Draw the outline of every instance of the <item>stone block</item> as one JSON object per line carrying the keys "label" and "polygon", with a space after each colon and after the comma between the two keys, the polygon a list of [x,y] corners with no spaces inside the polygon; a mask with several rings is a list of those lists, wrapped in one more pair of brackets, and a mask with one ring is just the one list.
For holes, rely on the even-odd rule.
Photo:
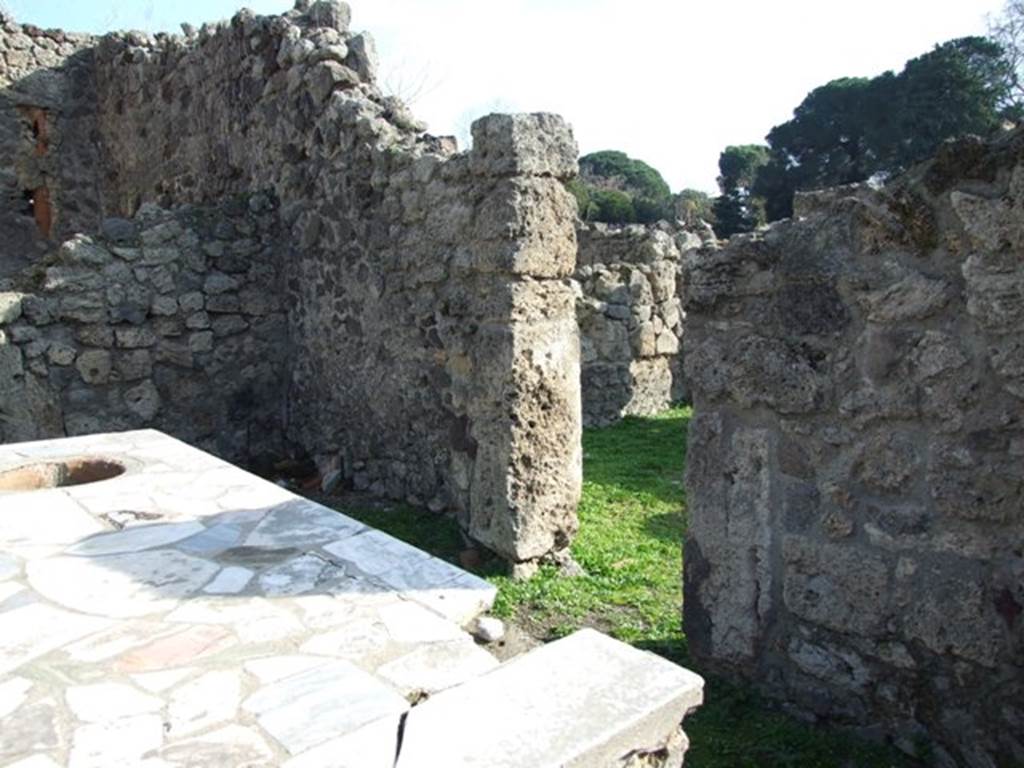
{"label": "stone block", "polygon": [[207,295],[217,295],[237,290],[240,286],[239,282],[236,278],[226,274],[218,272],[215,272],[208,275],[205,279],[203,289]]}
{"label": "stone block", "polygon": [[10,292],[0,292],[0,325],[8,325],[18,320],[22,314],[22,306],[23,294]]}
{"label": "stone block", "polygon": [[125,404],[129,411],[145,422],[151,421],[159,411],[161,406],[161,398],[154,384],[150,381],[146,381],[141,384],[126,391],[124,395]]}
{"label": "stone block", "polygon": [[348,40],[349,55],[346,61],[347,65],[358,74],[360,78],[369,83],[376,82],[379,66],[379,59],[374,39],[370,33],[362,32]]}
{"label": "stone block", "polygon": [[79,355],[76,362],[76,366],[83,380],[89,384],[104,384],[109,381],[112,368],[112,362],[111,353],[107,350],[86,350]]}
{"label": "stone block", "polygon": [[326,60],[318,63],[313,67],[309,75],[309,82],[310,94],[317,103],[323,103],[333,91],[339,88],[350,88],[360,84],[359,75],[353,70],[341,63],[331,60]]}
{"label": "stone block", "polygon": [[886,561],[862,547],[820,543],[811,538],[791,535],[783,538],[782,551],[785,568],[783,591],[786,607],[795,615],[807,621],[836,631],[871,637],[885,627],[889,618],[891,594],[889,588],[890,568]]}
{"label": "stone block", "polygon": [[560,116],[544,113],[510,115],[494,114],[479,119],[472,125],[473,145],[470,157],[471,168],[479,175],[503,177],[516,175],[550,176],[560,180],[571,178],[578,173],[578,150],[571,129]]}
{"label": "stone block", "polygon": [[474,405],[485,405],[509,390],[517,393],[515,411],[486,409],[478,415],[471,409],[469,434],[477,447],[471,497],[470,535],[513,561],[530,560],[566,547],[577,529],[576,512],[581,484],[579,346],[569,287],[530,282],[516,285],[511,293],[512,321],[479,330],[473,365],[475,387],[492,394],[479,396]]}
{"label": "stone block", "polygon": [[[487,765],[493,768],[625,766],[634,754],[660,751],[673,741],[681,720],[703,701],[703,679],[652,654],[640,651],[591,630],[584,630],[532,651],[487,675],[435,695],[409,712],[395,768],[432,765]],[[667,764],[682,764],[681,744]],[[495,749],[501,744],[514,744],[515,748]]]}
{"label": "stone block", "polygon": [[351,21],[351,10],[348,3],[337,0],[317,0],[311,3],[306,13],[307,18],[316,26],[329,28],[342,33],[347,32]]}
{"label": "stone block", "polygon": [[691,421],[686,481],[689,487],[701,490],[689,497],[690,526],[684,555],[685,573],[685,625],[692,652],[701,656],[744,663],[753,657],[771,614],[773,586],[775,582],[773,528],[772,437],[766,430],[739,429],[730,435],[719,413],[700,413]]}
{"label": "stone block", "polygon": [[566,277],[573,272],[576,256],[576,244],[574,228],[575,210],[571,196],[558,180],[539,178],[513,178],[499,181],[478,207],[473,236],[480,242],[474,248],[474,267],[481,272],[499,271],[542,278]]}
{"label": "stone block", "polygon": [[892,285],[863,295],[862,300],[867,309],[869,320],[880,323],[893,323],[927,318],[942,309],[949,301],[952,296],[952,288],[945,280],[928,278],[919,273],[913,272]]}
{"label": "stone block", "polygon": [[906,602],[902,612],[902,622],[906,639],[919,641],[935,654],[951,654],[991,669],[1007,654],[1002,637],[1007,626],[997,611],[998,601],[971,567],[954,559],[947,559],[940,565],[916,565],[901,572],[896,591],[898,597]]}
{"label": "stone block", "polygon": [[115,329],[115,336],[118,347],[124,349],[135,349],[152,347],[156,344],[157,338],[153,332],[147,328],[143,327],[120,327]]}
{"label": "stone block", "polygon": [[115,365],[118,379],[122,381],[136,381],[149,378],[152,374],[152,355],[148,349],[138,349],[117,354]]}
{"label": "stone block", "polygon": [[887,432],[871,436],[863,446],[855,471],[860,480],[877,493],[891,493],[900,491],[918,474],[920,465],[918,450],[911,439],[905,434]]}
{"label": "stone block", "polygon": [[1024,326],[1024,267],[1009,271],[998,265],[990,265],[982,255],[973,254],[964,262],[962,270],[966,283],[967,310],[985,329],[999,333],[1018,331]]}

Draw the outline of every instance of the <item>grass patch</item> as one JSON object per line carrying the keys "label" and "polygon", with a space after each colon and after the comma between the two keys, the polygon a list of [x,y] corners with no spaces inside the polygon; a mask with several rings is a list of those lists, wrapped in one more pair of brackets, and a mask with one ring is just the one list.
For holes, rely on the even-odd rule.
{"label": "grass patch", "polygon": [[671,657],[682,658],[684,642],[681,630],[681,543],[685,524],[682,502],[682,469],[685,447],[682,422],[688,415],[686,411],[676,410],[651,419],[628,419],[611,428],[584,432],[584,486],[579,512],[580,532],[572,546],[573,555],[587,575],[568,579],[547,567],[530,581],[518,582],[502,575],[490,578],[500,589],[494,612],[527,628],[536,636],[551,640],[585,626],[595,627],[619,639],[658,651]]}
{"label": "grass patch", "polygon": [[[495,564],[484,565],[485,575],[500,589],[493,613],[548,641],[584,627],[594,627],[624,641],[690,667],[681,622],[682,541],[686,530],[685,493],[682,483],[689,409],[674,409],[653,418],[628,418],[613,427],[584,431],[584,488],[579,510],[580,531],[571,549],[587,575],[567,578],[548,566],[530,580],[517,582],[497,573]],[[881,768],[913,765],[897,752],[867,744],[831,730],[810,726],[774,711],[748,688],[710,677],[706,691],[706,703],[685,723],[692,745],[686,761],[688,768],[739,768],[761,766],[816,768]],[[379,507],[345,505],[344,512],[457,564],[462,541],[454,522],[401,506]]]}

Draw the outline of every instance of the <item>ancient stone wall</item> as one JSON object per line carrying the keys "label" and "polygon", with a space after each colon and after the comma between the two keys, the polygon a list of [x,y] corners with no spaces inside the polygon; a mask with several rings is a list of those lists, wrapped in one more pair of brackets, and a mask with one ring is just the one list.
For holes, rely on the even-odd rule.
{"label": "ancient stone wall", "polygon": [[1024,138],[1020,131],[988,146],[971,139],[949,146],[933,161],[883,189],[845,188],[798,198],[797,218],[690,259],[686,276],[687,374],[697,412],[690,427],[688,483],[689,528],[685,554],[685,622],[690,651],[705,664],[755,680],[768,692],[806,713],[887,733],[909,752],[934,739],[928,764],[984,766],[1017,764],[1024,760],[1024,305]]}
{"label": "ancient stone wall", "polygon": [[183,208],[171,213],[148,205],[134,221],[110,219],[97,236],[78,235],[18,279],[21,291],[0,293],[0,442],[155,427],[234,460],[251,463],[283,454],[285,367],[288,350],[281,267],[276,248],[277,211],[270,197],[256,195],[228,202],[214,209]]}
{"label": "ancient stone wall", "polygon": [[[374,83],[376,63],[371,36],[350,33],[348,6],[322,0],[277,17],[257,17],[247,11],[184,36],[109,34],[88,51],[99,199],[105,215],[130,219],[149,204],[171,209],[186,203],[215,218],[224,200],[262,195],[277,202],[274,246],[267,248],[280,289],[262,284],[263,296],[284,301],[287,318],[286,354],[266,358],[285,380],[277,406],[258,400],[294,444],[315,457],[326,477],[345,477],[357,487],[456,513],[471,536],[517,562],[565,549],[573,532],[580,484],[579,351],[572,290],[566,281],[575,258],[574,205],[562,182],[576,173],[576,145],[562,119],[548,115],[492,116],[476,123],[472,153],[455,154],[454,141],[430,137],[397,98],[385,97]],[[241,297],[246,286],[219,282],[198,310],[210,315],[210,298],[220,301],[257,358],[261,342],[240,325],[251,321],[221,295]],[[230,282],[237,274],[212,265]],[[200,376],[190,394],[207,386]]]}
{"label": "ancient stone wall", "polygon": [[100,221],[95,170],[94,120],[90,46],[94,41],[92,37],[19,25],[7,18],[0,18],[0,164],[0,238],[5,246],[0,253],[0,280],[34,262],[52,243],[76,231],[94,229]]}
{"label": "ancient stone wall", "polygon": [[577,233],[578,251],[574,279],[578,285],[577,314],[581,334],[583,419],[586,426],[608,425],[626,415],[652,415],[685,398],[682,371],[681,259],[684,252],[702,245],[698,236],[665,224],[620,226],[599,224],[582,224]]}

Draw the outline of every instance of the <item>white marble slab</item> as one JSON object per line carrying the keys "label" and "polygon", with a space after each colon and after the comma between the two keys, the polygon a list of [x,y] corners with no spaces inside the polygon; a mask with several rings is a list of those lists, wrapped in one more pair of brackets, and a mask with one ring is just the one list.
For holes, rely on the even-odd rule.
{"label": "white marble slab", "polygon": [[[376,767],[376,760],[394,756],[399,719],[410,706],[405,696],[445,687],[497,663],[474,645],[459,620],[491,605],[493,588],[419,550],[158,433],[143,431],[0,447],[0,467],[70,456],[94,456],[122,461],[126,473],[101,483],[3,495],[0,527],[0,765],[157,768],[243,765],[253,768],[278,768],[295,756],[301,765]],[[449,600],[449,589],[473,599]]]}
{"label": "white marble slab", "polygon": [[394,690],[366,672],[345,661],[335,661],[267,685],[243,703],[245,710],[256,715],[259,723],[293,754],[298,754],[320,743],[352,731],[370,722],[389,715],[398,715],[408,709],[409,703]]}

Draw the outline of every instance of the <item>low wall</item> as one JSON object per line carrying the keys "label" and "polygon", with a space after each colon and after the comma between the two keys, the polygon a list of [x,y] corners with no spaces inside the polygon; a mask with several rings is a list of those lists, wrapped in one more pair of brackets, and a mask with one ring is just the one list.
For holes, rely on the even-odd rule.
{"label": "low wall", "polygon": [[668,224],[619,226],[599,224],[584,224],[577,230],[578,253],[574,278],[578,286],[577,315],[581,333],[583,418],[585,426],[605,426],[627,415],[652,415],[685,398],[682,372],[681,253],[700,246],[700,239],[691,233],[675,229]]}
{"label": "low wall", "polygon": [[1024,381],[1024,134],[1017,132],[988,147],[973,139],[946,147],[937,159],[883,189],[845,188],[798,198],[797,217],[756,235],[733,238],[724,250],[695,255],[686,274],[686,372],[696,410],[689,432],[687,490],[690,525],[685,550],[685,624],[690,652],[704,665],[756,681],[769,694],[805,713],[887,734],[909,752],[931,741],[928,764],[986,766],[1024,762]]}
{"label": "low wall", "polygon": [[[576,145],[565,122],[552,115],[489,116],[475,124],[473,151],[455,155],[453,141],[429,136],[398,99],[383,96],[375,84],[376,60],[371,36],[349,32],[349,6],[321,0],[280,16],[258,17],[247,11],[184,36],[112,33],[80,53],[91,101],[55,104],[54,121],[73,115],[94,125],[95,152],[75,154],[73,144],[50,146],[48,167],[89,165],[99,185],[80,199],[97,200],[103,216],[142,223],[142,239],[153,235],[138,217],[156,205],[175,211],[185,204],[209,219],[209,232],[230,247],[238,227],[225,207],[227,200],[276,200],[265,246],[236,254],[235,272],[208,261],[205,274],[190,262],[202,257],[207,230],[188,227],[171,239],[175,251],[131,264],[104,240],[76,241],[101,250],[79,261],[67,244],[36,286],[23,271],[13,281],[33,296],[19,300],[21,314],[49,345],[65,343],[70,349],[40,363],[27,330],[14,333],[5,324],[2,354],[19,399],[4,403],[45,436],[92,427],[167,425],[173,435],[213,440],[216,452],[233,457],[251,452],[254,423],[272,444],[279,434],[316,459],[325,477],[343,477],[357,487],[457,514],[467,534],[513,561],[530,561],[565,549],[574,533],[580,485],[579,344],[569,277],[575,258],[574,205],[562,182],[576,173]],[[159,348],[164,328],[169,349],[183,339],[201,372],[167,374],[174,362],[153,359],[153,379],[141,378],[130,396],[121,380],[89,382],[90,366],[77,367],[83,353],[98,361],[107,347],[82,339],[83,325],[109,326],[113,334],[112,371],[129,350]],[[253,286],[284,310],[268,339],[260,337],[241,297]],[[89,305],[85,316],[60,316],[51,328],[30,313],[42,301]],[[123,290],[151,301],[134,315],[122,316],[107,273],[125,272]],[[250,363],[261,372],[251,397],[232,394],[245,389]],[[47,275],[66,268],[79,270],[81,287]],[[196,312],[209,317],[210,329],[187,326]],[[12,85],[48,75],[47,64]],[[6,27],[0,48],[21,33]],[[216,413],[190,425],[188,413]],[[64,191],[64,210],[78,199]],[[133,410],[137,395],[148,405]]]}

